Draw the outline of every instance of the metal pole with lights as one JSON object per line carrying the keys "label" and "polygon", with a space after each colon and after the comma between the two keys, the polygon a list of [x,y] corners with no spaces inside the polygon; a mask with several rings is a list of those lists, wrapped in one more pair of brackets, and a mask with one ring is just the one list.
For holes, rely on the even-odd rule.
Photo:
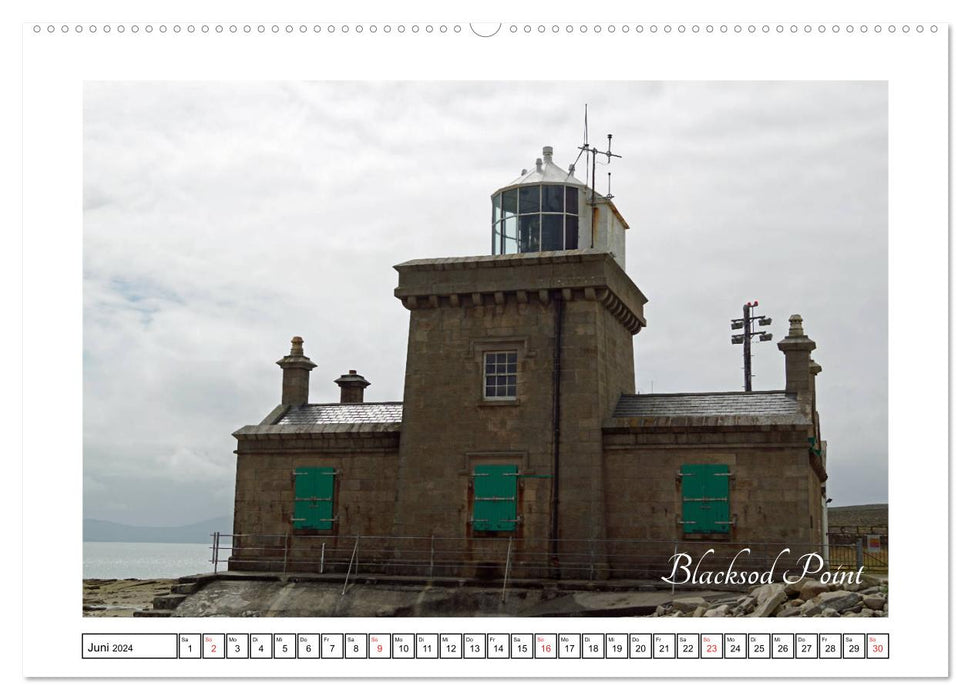
{"label": "metal pole with lights", "polygon": [[772,334],[764,331],[753,331],[753,324],[757,321],[759,326],[769,326],[773,319],[763,316],[752,316],[752,309],[759,305],[757,300],[743,305],[743,318],[731,320],[731,329],[736,330],[743,329],[742,333],[733,335],[731,340],[732,344],[743,344],[744,376],[744,389],[747,393],[752,391],[751,380],[752,376],[751,367],[751,339],[758,336],[759,342],[772,341]]}

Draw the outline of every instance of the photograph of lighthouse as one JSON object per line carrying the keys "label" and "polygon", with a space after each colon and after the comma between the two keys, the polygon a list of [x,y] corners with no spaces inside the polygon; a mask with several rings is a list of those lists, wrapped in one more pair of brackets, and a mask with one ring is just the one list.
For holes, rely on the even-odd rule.
{"label": "photograph of lighthouse", "polygon": [[888,616],[888,90],[885,82],[148,82],[85,83],[83,224],[84,614],[156,616]]}

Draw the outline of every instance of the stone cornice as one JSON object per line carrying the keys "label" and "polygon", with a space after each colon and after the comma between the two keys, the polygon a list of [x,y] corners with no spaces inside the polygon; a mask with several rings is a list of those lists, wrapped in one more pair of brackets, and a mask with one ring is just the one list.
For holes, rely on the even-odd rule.
{"label": "stone cornice", "polygon": [[563,251],[563,252],[416,260],[396,265],[400,282],[394,293],[407,309],[450,307],[491,307],[495,313],[503,313],[506,308],[533,303],[548,304],[558,296],[568,302],[575,300],[599,301],[632,335],[644,327],[643,306],[647,300],[609,253],[589,251]]}
{"label": "stone cornice", "polygon": [[729,415],[719,415],[633,416],[609,418],[603,425],[604,431],[621,432],[659,432],[663,431],[680,432],[688,430],[695,430],[699,432],[740,430],[784,430],[805,432],[812,429],[812,422],[800,412],[791,414]]}

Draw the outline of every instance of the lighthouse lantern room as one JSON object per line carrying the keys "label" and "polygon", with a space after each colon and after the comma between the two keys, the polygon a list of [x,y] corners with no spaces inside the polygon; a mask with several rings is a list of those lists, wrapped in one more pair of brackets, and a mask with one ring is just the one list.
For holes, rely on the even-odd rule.
{"label": "lighthouse lantern room", "polygon": [[625,234],[629,226],[614,205],[612,195],[602,196],[574,175],[574,165],[565,171],[554,163],[552,147],[546,145],[532,170],[523,170],[521,176],[492,195],[492,254],[497,255],[590,249],[610,252],[624,269]]}

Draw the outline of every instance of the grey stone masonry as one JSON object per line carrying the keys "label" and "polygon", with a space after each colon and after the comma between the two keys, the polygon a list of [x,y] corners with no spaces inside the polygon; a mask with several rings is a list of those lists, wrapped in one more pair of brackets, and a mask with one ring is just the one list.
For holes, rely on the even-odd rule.
{"label": "grey stone masonry", "polygon": [[[820,370],[798,315],[791,316],[789,334],[778,344],[786,359],[786,387],[781,391],[635,394],[633,336],[645,326],[645,297],[608,252],[586,250],[411,261],[395,266],[400,278],[395,294],[410,314],[403,401],[363,403],[367,380],[352,370],[340,377],[341,403],[308,404],[310,372],[316,365],[304,355],[302,338],[294,336],[290,354],[277,362],[283,370],[283,401],[258,424],[237,429],[237,472],[232,569],[267,570],[316,571],[347,542],[366,537],[370,551],[386,552],[388,574],[411,567],[415,546],[449,552],[447,559],[436,559],[436,574],[483,579],[501,575],[508,556],[518,577],[640,578],[661,575],[674,550],[700,557],[711,545],[730,553],[749,547],[753,566],[770,563],[785,543],[793,557],[822,547],[826,444],[820,438],[814,382]],[[728,515],[707,532],[686,527],[685,465],[723,466]],[[308,468],[330,475],[331,526],[312,529],[296,525],[298,478]],[[765,608],[797,608],[774,593],[762,602]],[[514,477],[497,496],[491,474]],[[478,490],[485,474],[492,486]]]}
{"label": "grey stone masonry", "polygon": [[788,335],[778,343],[778,348],[785,354],[786,380],[786,392],[796,394],[802,404],[811,408],[814,404],[814,376],[821,371],[821,367],[811,359],[811,353],[816,347],[816,343],[805,334],[803,327],[803,320],[800,315],[795,314],[789,317],[790,326]]}
{"label": "grey stone masonry", "polygon": [[[473,470],[477,464],[514,464],[519,472],[515,531],[511,532],[525,548],[547,552],[553,537],[578,541],[606,535],[602,422],[611,415],[620,395],[634,390],[633,335],[644,326],[643,306],[646,299],[609,253],[588,251],[562,252],[411,261],[397,266],[400,282],[394,293],[411,312],[403,408],[395,521],[395,533],[489,538],[497,533],[477,533],[471,525],[474,494]],[[491,401],[483,392],[484,357],[491,352],[515,353],[516,394]],[[496,538],[496,562],[505,559],[504,539]],[[557,418],[560,426],[558,451],[555,436]],[[593,553],[599,568],[604,552]],[[558,501],[559,518],[552,517]]]}
{"label": "grey stone masonry", "polygon": [[283,369],[282,404],[299,406],[308,403],[309,397],[309,374],[317,365],[304,355],[303,346],[303,339],[296,335],[292,339],[291,352],[276,363]]}
{"label": "grey stone masonry", "polygon": [[364,377],[358,374],[356,370],[352,369],[334,381],[340,388],[340,402],[343,404],[359,404],[364,402],[364,390],[371,384]]}
{"label": "grey stone masonry", "polygon": [[502,307],[528,303],[533,299],[548,305],[551,292],[560,291],[568,302],[575,297],[598,302],[621,322],[633,335],[645,325],[642,308],[647,299],[615,261],[610,253],[585,250],[505,255],[413,260],[394,266],[399,273],[399,284],[394,293],[407,308],[437,308],[440,304],[455,307],[467,305]]}

